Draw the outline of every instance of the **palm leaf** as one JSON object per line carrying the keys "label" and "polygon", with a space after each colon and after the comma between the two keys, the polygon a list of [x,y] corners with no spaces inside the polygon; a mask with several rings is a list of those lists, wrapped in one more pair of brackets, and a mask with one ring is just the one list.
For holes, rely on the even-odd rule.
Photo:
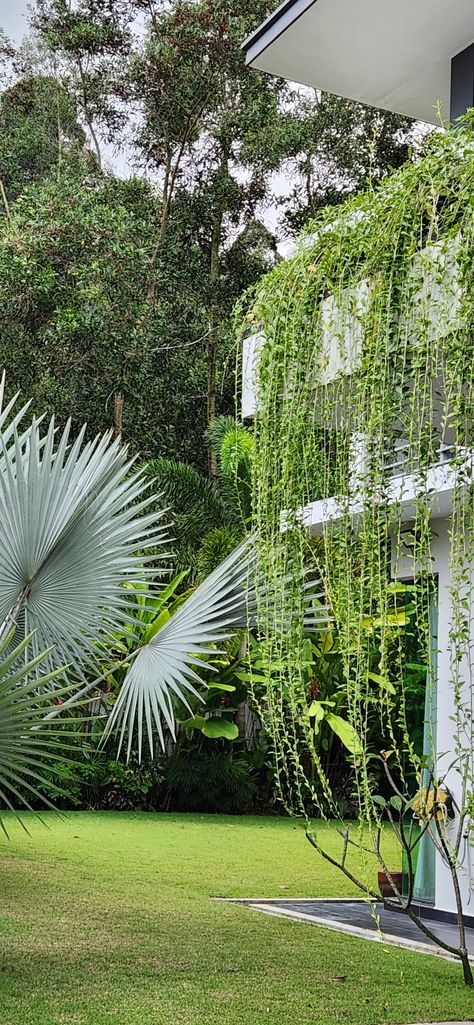
{"label": "palm leaf", "polygon": [[[53,420],[45,429],[37,420],[23,431],[24,409],[14,416],[12,402],[0,414],[0,655],[8,650],[10,624],[16,623],[19,645],[5,657],[0,673],[0,799],[8,806],[20,799],[26,788],[36,799],[45,761],[57,755],[64,729],[56,717],[79,698],[67,685],[61,693],[69,695],[60,710],[51,697],[52,682],[67,662],[85,682],[80,695],[94,687],[97,653],[110,635],[137,631],[146,606],[153,610],[156,593],[163,590],[163,569],[151,568],[158,545],[165,559],[166,530],[156,497],[148,494],[150,481],[144,470],[135,470],[125,448],[109,434],[86,442],[84,428],[75,440],[70,438],[70,426],[57,433]],[[151,749],[155,727],[163,744],[162,718],[173,732],[173,700],[186,701],[186,695],[196,694],[195,685],[202,682],[202,660],[239,629],[247,626],[249,598],[248,578],[254,558],[252,546],[246,541],[224,561],[158,631],[135,653],[106,732],[120,726],[121,742],[128,731],[128,754],[136,724],[141,755],[144,724]],[[23,654],[26,663],[16,664]]]}
{"label": "palm leaf", "polygon": [[[56,708],[61,699],[71,691],[71,685],[51,689],[51,684],[62,672],[62,666],[50,672],[42,672],[41,667],[47,662],[48,650],[29,659],[28,650],[32,639],[29,635],[5,655],[5,651],[11,644],[12,635],[8,634],[0,646],[0,799],[3,805],[14,812],[19,803],[30,807],[30,799],[49,803],[37,787],[47,782],[44,768],[63,756],[67,746],[67,726],[63,723],[52,724],[48,719],[50,708]],[[0,815],[0,826],[6,831]]]}
{"label": "palm leaf", "polygon": [[77,670],[93,661],[95,641],[136,616],[136,603],[124,584],[141,582],[147,575],[148,550],[164,543],[166,529],[160,522],[164,514],[149,510],[155,499],[144,496],[149,484],[143,471],[134,471],[126,450],[108,434],[85,444],[84,431],[70,444],[69,424],[57,440],[53,421],[43,436],[36,421],[22,437],[14,425],[10,447],[0,435],[0,623],[16,622],[21,636],[34,632],[32,646],[35,654],[55,643],[49,659],[56,665],[72,662]]}
{"label": "palm leaf", "polygon": [[143,739],[143,729],[145,725],[150,750],[153,755],[154,742],[153,735],[156,728],[161,746],[164,748],[163,719],[174,737],[173,701],[177,698],[189,707],[186,695],[199,696],[195,684],[203,684],[203,657],[216,653],[216,647],[239,630],[247,627],[252,612],[253,592],[251,581],[255,551],[248,539],[235,549],[217,569],[213,571],[150,641],[138,651],[129,670],[106,727],[104,738],[117,728],[120,732],[120,747],[128,733],[127,758],[130,754],[135,725],[138,731],[138,753],[141,758]]}
{"label": "palm leaf", "polygon": [[224,502],[212,482],[188,464],[175,460],[160,458],[150,462],[146,468],[146,472],[170,508],[175,526],[178,544],[181,548],[187,545],[196,546],[208,532],[211,527],[224,525],[227,520],[227,511]]}

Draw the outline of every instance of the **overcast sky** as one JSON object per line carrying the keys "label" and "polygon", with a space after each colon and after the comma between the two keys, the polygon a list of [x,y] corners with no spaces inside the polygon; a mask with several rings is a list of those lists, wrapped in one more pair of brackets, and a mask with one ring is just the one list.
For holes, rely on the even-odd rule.
{"label": "overcast sky", "polygon": [[6,35],[16,42],[20,41],[27,31],[27,10],[28,4],[27,0],[0,0],[0,24]]}

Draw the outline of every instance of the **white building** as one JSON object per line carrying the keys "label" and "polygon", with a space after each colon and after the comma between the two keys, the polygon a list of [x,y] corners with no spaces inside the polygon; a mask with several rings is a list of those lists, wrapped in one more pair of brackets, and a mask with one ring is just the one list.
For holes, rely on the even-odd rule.
{"label": "white building", "polygon": [[[357,101],[431,123],[438,122],[438,112],[453,121],[474,104],[474,6],[471,0],[401,0],[396,4],[383,0],[287,0],[244,43],[248,63],[255,68]],[[436,747],[449,788],[458,804],[462,804],[461,779],[453,765],[456,726],[452,689],[448,684],[452,654],[450,649],[453,617],[450,560],[450,518],[457,471],[452,468],[449,436],[440,432],[439,457],[429,470],[425,486],[431,497],[431,518],[434,534],[431,571],[437,582],[436,621],[433,626],[437,659],[436,674]],[[319,383],[328,384],[339,376],[357,373],[362,354],[364,310],[370,290],[370,282],[363,281],[347,295],[347,304],[328,297],[322,301],[323,347]],[[443,340],[455,323],[462,294],[456,255],[456,238],[420,251],[414,258],[414,267],[421,281],[419,299],[428,309],[434,339]],[[388,490],[407,524],[413,521],[417,497],[417,473],[406,463],[402,442],[391,455],[391,473]],[[258,401],[258,355],[264,338],[260,332],[244,340],[242,413],[245,418],[254,415]],[[456,910],[450,872],[438,851],[429,890],[418,894],[438,912],[451,914]],[[335,496],[310,502],[300,513],[309,532],[318,537],[327,523],[347,514],[347,504]],[[465,915],[472,916],[470,902],[474,881],[471,863],[474,823],[467,817],[460,875]],[[365,454],[363,434],[353,436],[351,475],[363,485]],[[393,557],[392,570],[396,579],[407,580],[413,576],[413,559],[408,555]],[[471,668],[464,665],[465,685],[472,697]],[[350,509],[355,523],[361,510],[356,498]],[[474,461],[472,451],[465,451],[466,466],[470,469]],[[454,833],[457,826],[456,816],[449,828]],[[474,626],[470,646],[474,647]]]}

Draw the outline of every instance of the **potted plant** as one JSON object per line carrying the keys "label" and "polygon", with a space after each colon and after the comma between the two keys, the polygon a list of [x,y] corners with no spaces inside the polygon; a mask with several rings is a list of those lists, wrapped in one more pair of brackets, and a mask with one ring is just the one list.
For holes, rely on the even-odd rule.
{"label": "potted plant", "polygon": [[380,893],[383,898],[392,898],[397,897],[390,880],[392,880],[394,885],[401,894],[402,890],[402,881],[403,877],[402,872],[396,871],[390,871],[390,879],[387,873],[380,871],[378,873],[378,884]]}

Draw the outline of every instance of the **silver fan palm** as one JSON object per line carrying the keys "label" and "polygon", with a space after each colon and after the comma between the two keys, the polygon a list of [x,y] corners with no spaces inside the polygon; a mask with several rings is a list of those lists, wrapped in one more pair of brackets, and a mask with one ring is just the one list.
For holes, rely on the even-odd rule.
{"label": "silver fan palm", "polygon": [[[14,415],[12,402],[0,414],[0,653],[13,626],[16,644],[28,646],[30,661],[24,667],[22,696],[17,708],[0,702],[0,774],[9,757],[9,723],[14,724],[18,756],[23,741],[25,753],[36,751],[31,767],[37,773],[58,708],[39,714],[45,679],[35,675],[42,661],[49,681],[56,671],[68,666],[69,677],[75,681],[74,693],[61,704],[61,711],[90,689],[97,648],[114,630],[133,629],[137,608],[134,596],[137,584],[151,597],[162,586],[169,555],[164,512],[156,513],[156,496],[149,494],[149,477],[134,466],[126,448],[108,434],[86,443],[84,430],[72,441],[69,424],[62,432],[35,420],[24,427],[27,406]],[[141,755],[144,725],[152,752],[154,731],[163,743],[163,719],[172,730],[174,699],[185,701],[201,678],[202,658],[235,631],[246,625],[251,548],[245,542],[197,589],[166,625],[135,654],[107,728],[108,733],[120,726],[121,742],[127,733],[128,751],[136,728]],[[23,773],[28,771],[27,759],[23,760]]]}

